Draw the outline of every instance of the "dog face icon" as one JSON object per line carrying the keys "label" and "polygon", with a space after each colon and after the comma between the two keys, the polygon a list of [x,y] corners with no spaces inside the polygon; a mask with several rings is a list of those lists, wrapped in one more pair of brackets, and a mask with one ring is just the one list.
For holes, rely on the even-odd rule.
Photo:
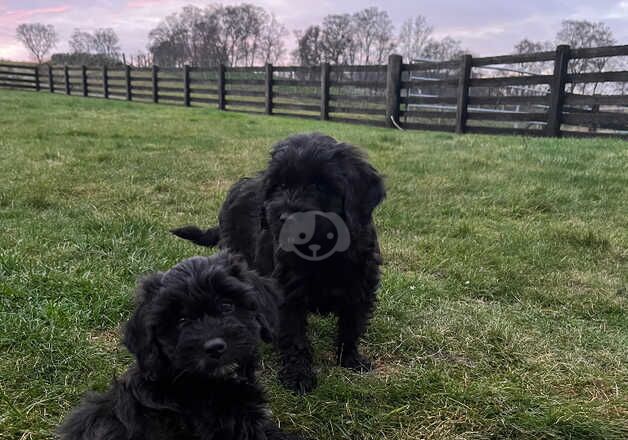
{"label": "dog face icon", "polygon": [[311,261],[322,261],[337,252],[345,252],[350,246],[350,234],[347,226],[341,217],[337,214],[332,212],[310,211],[292,213],[286,218],[280,231],[278,243],[280,248],[287,252],[293,252],[303,259]]}

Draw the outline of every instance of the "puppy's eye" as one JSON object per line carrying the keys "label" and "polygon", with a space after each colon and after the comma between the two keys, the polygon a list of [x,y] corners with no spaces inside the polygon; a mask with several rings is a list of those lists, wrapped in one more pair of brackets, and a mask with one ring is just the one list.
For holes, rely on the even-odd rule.
{"label": "puppy's eye", "polygon": [[182,317],[178,320],[178,325],[179,327],[183,327],[189,324],[190,322],[190,320],[188,318]]}
{"label": "puppy's eye", "polygon": [[229,314],[233,312],[235,308],[234,304],[230,302],[226,301],[220,303],[218,308],[219,308],[220,313],[225,314]]}

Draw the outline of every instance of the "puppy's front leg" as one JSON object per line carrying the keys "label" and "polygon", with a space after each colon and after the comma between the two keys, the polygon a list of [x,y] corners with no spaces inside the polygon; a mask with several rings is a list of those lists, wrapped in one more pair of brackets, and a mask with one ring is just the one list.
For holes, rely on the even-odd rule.
{"label": "puppy's front leg", "polygon": [[368,324],[372,311],[372,305],[366,303],[350,304],[342,306],[338,312],[338,328],[337,353],[338,363],[343,367],[362,372],[368,371],[372,369],[372,364],[367,358],[359,353],[358,346],[359,339],[364,333]]}
{"label": "puppy's front leg", "polygon": [[282,366],[279,372],[279,381],[287,388],[301,394],[311,391],[316,385],[316,377],[312,369],[312,351],[310,343],[307,337],[307,311],[300,298],[293,302],[288,299],[280,309],[280,333],[278,341]]}

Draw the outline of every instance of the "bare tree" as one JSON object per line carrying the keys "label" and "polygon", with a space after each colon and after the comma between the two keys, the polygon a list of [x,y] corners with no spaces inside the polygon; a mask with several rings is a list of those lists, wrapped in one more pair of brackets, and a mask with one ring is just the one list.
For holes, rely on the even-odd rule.
{"label": "bare tree", "polygon": [[429,24],[424,16],[419,15],[414,18],[406,20],[402,25],[397,39],[398,43],[398,50],[405,60],[409,61],[425,57],[425,47],[432,39],[433,27]]}
{"label": "bare tree", "polygon": [[72,34],[68,43],[71,49],[71,54],[56,54],[58,59],[65,58],[79,64],[105,64],[112,65],[118,62],[120,53],[119,38],[113,29],[109,28],[100,28],[90,32],[79,29],[75,29]]}
{"label": "bare tree", "polygon": [[303,66],[313,66],[321,63],[323,59],[323,52],[321,38],[321,30],[320,26],[310,26],[303,32],[296,31],[297,43],[297,47],[293,52],[293,59],[299,64]]}
{"label": "bare tree", "polygon": [[238,64],[248,66],[253,66],[258,58],[261,42],[261,37],[264,23],[268,20],[267,15],[263,8],[249,4],[242,4],[242,5],[231,7],[226,7],[224,11],[235,10],[235,14],[231,15],[232,21],[229,23],[238,30],[239,37],[237,41],[237,54],[233,64]]}
{"label": "bare tree", "polygon": [[214,12],[218,18],[220,33],[220,50],[224,55],[224,62],[229,65],[253,66],[264,58],[261,54],[262,36],[266,24],[271,16],[262,8],[249,4],[242,4],[237,6],[217,7]]}
{"label": "bare tree", "polygon": [[393,38],[394,27],[390,18],[386,11],[381,11],[375,7],[370,7],[356,13],[352,16],[354,37],[353,38],[354,45],[353,49],[354,53],[355,63],[360,64],[383,64],[385,60],[394,47],[394,36]]}
{"label": "bare tree", "polygon": [[553,47],[552,43],[547,41],[535,41],[525,38],[514,45],[514,52],[517,54],[527,54],[541,52],[551,50]]}
{"label": "bare tree", "polygon": [[463,55],[465,51],[462,49],[460,41],[446,35],[442,40],[430,39],[426,42],[421,53],[421,57],[431,60],[440,61],[452,60]]}
{"label": "bare tree", "polygon": [[95,30],[93,34],[93,49],[96,54],[100,54],[112,58],[117,58],[120,52],[119,39],[114,30],[110,28],[101,28]]}
{"label": "bare tree", "polygon": [[213,5],[203,9],[192,6],[184,7],[181,12],[168,16],[149,34],[150,42],[149,48],[157,63],[166,66],[179,66],[187,63],[203,67],[211,67],[222,63],[233,66],[239,65],[250,66],[268,61],[277,61],[284,52],[281,36],[286,31],[272,15],[267,13],[264,9],[250,4],[242,4],[234,6]]}
{"label": "bare tree", "polygon": [[208,68],[226,62],[226,56],[221,44],[221,27],[219,14],[209,8],[208,10],[202,12],[200,16],[191,24],[192,28],[190,46],[191,44],[190,55],[190,62],[195,65]]}
{"label": "bare tree", "polygon": [[156,42],[149,48],[155,64],[164,67],[180,67],[185,64],[184,59],[176,43],[170,40],[166,40],[164,41]]}
{"label": "bare tree", "polygon": [[[617,43],[610,28],[602,22],[591,22],[584,20],[564,20],[562,25],[556,36],[556,40],[557,44],[567,44],[574,48],[587,48],[611,45]],[[583,59],[578,59],[572,60],[569,64],[569,70],[571,74],[576,74],[588,72],[602,72],[609,62],[610,58],[604,56],[603,58]],[[598,87],[598,82],[592,85],[592,93],[595,94]],[[576,90],[577,84],[571,82],[571,90],[572,94]],[[587,84],[581,84],[583,94],[587,89]]]}
{"label": "bare tree", "polygon": [[393,46],[393,30],[392,23],[387,13],[376,8],[368,8],[355,14],[338,14],[325,16],[322,24],[308,27],[304,32],[297,31],[295,34],[297,38],[297,47],[293,52],[293,58],[302,65],[310,66],[325,62],[336,64],[365,64],[382,63]]}
{"label": "bare tree", "polygon": [[220,11],[221,30],[222,44],[223,44],[226,57],[226,64],[231,65],[237,65],[239,60],[241,57],[240,53],[241,41],[244,40],[247,30],[241,24],[239,11],[237,7],[229,7]]}
{"label": "bare tree", "polygon": [[79,53],[86,54],[92,53],[94,46],[94,38],[92,34],[88,32],[82,31],[79,29],[75,29],[71,35],[70,39],[68,43],[72,51],[72,53],[77,54]]}
{"label": "bare tree", "polygon": [[131,55],[129,61],[128,59],[129,64],[135,67],[140,68],[150,68],[153,63],[152,55],[149,53],[139,52],[134,55]]}
{"label": "bare tree", "polygon": [[350,14],[335,14],[326,16],[323,21],[322,28],[321,46],[324,60],[331,63],[336,64],[346,63],[351,64],[351,59],[352,55],[351,51],[354,40],[352,21]]}
{"label": "bare tree", "polygon": [[[514,45],[514,53],[519,54],[528,54],[554,50],[553,44],[548,41],[535,41],[525,38]],[[539,74],[546,72],[550,72],[553,66],[553,62],[549,61],[539,61],[541,62],[521,63],[518,66],[521,70]]]}
{"label": "bare tree", "polygon": [[157,27],[150,31],[149,38],[151,41],[149,49],[153,55],[155,62],[161,66],[168,67],[181,67],[186,61],[189,54],[188,46],[189,37],[188,32],[185,28],[179,14],[175,13],[166,17]]}
{"label": "bare tree", "polygon": [[611,30],[607,25],[602,22],[590,22],[586,20],[563,20],[560,30],[557,32],[556,39],[558,44],[567,44],[573,47],[580,48],[598,47],[602,46],[611,45],[616,43]]}
{"label": "bare tree", "polygon": [[17,39],[22,42],[35,58],[38,64],[42,63],[44,58],[56,44],[58,40],[58,36],[53,25],[45,25],[41,23],[32,23],[30,24],[22,24],[17,27],[16,32]]}
{"label": "bare tree", "polygon": [[297,32],[297,47],[292,56],[303,65],[311,65],[324,61],[336,64],[384,64],[388,55],[396,48],[406,60],[425,58],[437,60],[446,60],[456,58],[463,53],[460,41],[449,37],[439,40],[432,37],[433,29],[421,15],[407,21],[403,24],[396,42],[394,36],[394,27],[386,11],[382,11],[372,6],[352,15],[347,14],[329,15],[324,18],[322,25],[309,27],[305,32]]}
{"label": "bare tree", "polygon": [[213,45],[211,39],[217,38],[217,29],[214,16],[195,6],[185,6],[178,16],[178,21],[172,25],[174,41],[177,41],[182,51],[182,63],[188,63],[205,67],[210,64],[209,59],[213,51],[211,49]]}
{"label": "bare tree", "polygon": [[266,63],[276,63],[280,61],[285,53],[285,45],[283,37],[287,34],[287,29],[283,24],[279,23],[274,14],[271,14],[269,19],[265,24],[262,31],[260,46],[261,59]]}

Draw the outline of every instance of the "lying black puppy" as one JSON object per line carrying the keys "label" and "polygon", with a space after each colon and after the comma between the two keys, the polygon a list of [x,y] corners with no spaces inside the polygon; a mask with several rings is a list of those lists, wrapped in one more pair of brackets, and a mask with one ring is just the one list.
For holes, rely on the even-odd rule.
{"label": "lying black puppy", "polygon": [[254,177],[242,179],[232,187],[220,211],[219,226],[205,231],[193,226],[172,230],[174,234],[201,245],[228,248],[244,255],[251,266],[262,274],[271,275],[278,280],[286,295],[286,300],[281,310],[279,346],[282,359],[280,379],[285,386],[299,392],[307,392],[317,384],[312,368],[312,353],[306,333],[308,312],[333,313],[338,316],[338,361],[343,366],[358,370],[371,369],[370,362],[358,352],[358,340],[363,335],[374,308],[379,281],[381,257],[371,213],[386,195],[381,177],[357,148],[321,134],[307,134],[291,137],[275,145],[268,168]]}
{"label": "lying black puppy", "polygon": [[152,274],[141,282],[136,295],[137,307],[125,330],[124,343],[138,361],[105,393],[88,395],[81,405],[69,415],[58,431],[62,440],[175,440],[236,440],[298,439],[281,431],[271,422],[264,394],[255,377],[260,339],[271,341],[277,322],[277,307],[279,300],[272,281],[260,277],[248,268],[241,258],[224,252],[211,257],[196,257],[186,260],[167,272]]}

